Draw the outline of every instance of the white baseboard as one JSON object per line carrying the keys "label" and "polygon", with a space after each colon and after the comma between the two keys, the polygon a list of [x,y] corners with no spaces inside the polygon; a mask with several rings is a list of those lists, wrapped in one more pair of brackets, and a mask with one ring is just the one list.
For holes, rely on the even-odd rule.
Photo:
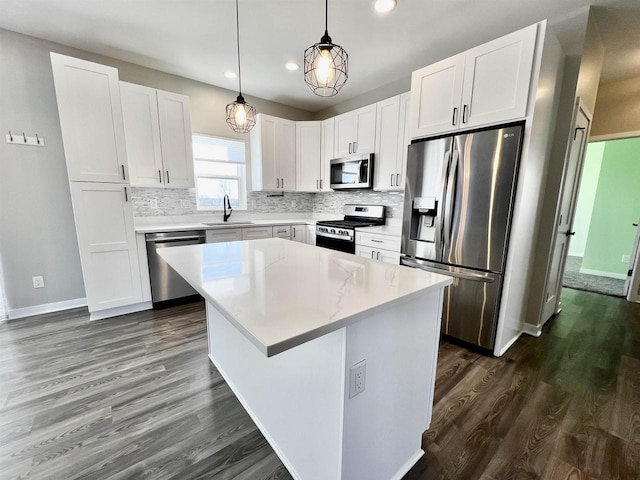
{"label": "white baseboard", "polygon": [[48,313],[66,310],[79,307],[87,306],[87,302],[86,298],[79,298],[75,299],[39,305],[14,309],[10,309],[8,312],[8,319],[15,319]]}
{"label": "white baseboard", "polygon": [[594,270],[581,268],[579,271],[583,274],[587,274],[592,275],[624,280],[628,277],[626,276],[628,275],[609,272]]}
{"label": "white baseboard", "polygon": [[524,326],[524,333],[535,337],[539,337],[541,335],[542,331],[542,330],[541,326],[537,326],[525,323]]}
{"label": "white baseboard", "polygon": [[494,350],[494,356],[499,357],[503,355],[520,337],[523,332],[521,331],[510,340],[499,350]]}
{"label": "white baseboard", "polygon": [[90,312],[90,319],[91,321],[104,319],[137,312],[145,310],[149,310],[153,308],[152,302],[144,302],[136,304],[113,308],[105,310],[101,310],[96,312]]}
{"label": "white baseboard", "polygon": [[424,454],[425,452],[421,449],[413,455],[400,469],[392,478],[391,480],[401,480],[413,467]]}

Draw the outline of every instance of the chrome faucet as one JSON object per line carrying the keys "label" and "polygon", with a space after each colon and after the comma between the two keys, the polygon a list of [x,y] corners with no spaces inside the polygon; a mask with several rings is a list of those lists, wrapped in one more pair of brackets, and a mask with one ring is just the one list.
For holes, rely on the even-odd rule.
{"label": "chrome faucet", "polygon": [[[228,222],[227,221],[231,215],[233,210],[232,209],[229,197],[226,193],[223,198],[223,206],[224,210],[223,219],[224,222]],[[228,212],[227,214],[227,210],[228,208]]]}

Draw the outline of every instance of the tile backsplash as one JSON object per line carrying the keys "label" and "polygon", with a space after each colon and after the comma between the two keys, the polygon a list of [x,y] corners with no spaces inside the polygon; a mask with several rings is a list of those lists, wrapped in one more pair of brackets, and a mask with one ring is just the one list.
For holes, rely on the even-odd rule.
{"label": "tile backsplash", "polygon": [[[403,193],[377,192],[369,190],[358,190],[327,193],[286,193],[282,196],[270,194],[265,192],[249,192],[247,213],[321,213],[342,215],[342,206],[347,203],[365,204],[378,204],[387,206],[387,216],[401,218],[403,206]],[[141,187],[131,187],[134,217],[163,216],[173,216],[206,214],[207,212],[197,210],[195,189],[165,189]]]}

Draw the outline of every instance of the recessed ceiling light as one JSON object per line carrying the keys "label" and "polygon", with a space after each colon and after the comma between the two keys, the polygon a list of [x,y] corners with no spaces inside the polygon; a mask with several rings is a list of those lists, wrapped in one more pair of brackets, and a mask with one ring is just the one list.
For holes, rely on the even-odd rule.
{"label": "recessed ceiling light", "polygon": [[224,73],[224,76],[229,79],[233,79],[237,78],[237,74],[231,71],[228,71]]}
{"label": "recessed ceiling light", "polygon": [[299,65],[297,63],[293,62],[287,62],[289,63],[285,64],[285,68],[290,71],[295,71],[299,69]]}
{"label": "recessed ceiling light", "polygon": [[394,9],[397,3],[396,0],[374,0],[373,6],[374,10],[378,13],[387,13]]}

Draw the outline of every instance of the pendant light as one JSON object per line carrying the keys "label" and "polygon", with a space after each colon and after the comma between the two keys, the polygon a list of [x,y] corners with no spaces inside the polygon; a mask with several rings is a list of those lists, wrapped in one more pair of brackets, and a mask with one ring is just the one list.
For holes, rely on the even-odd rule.
{"label": "pendant light", "polygon": [[237,43],[238,69],[238,89],[239,93],[235,102],[226,105],[226,121],[233,130],[238,133],[247,133],[252,129],[256,122],[255,118],[256,114],[256,109],[247,103],[242,95],[241,90],[240,50],[239,29],[239,15],[238,0],[236,0],[236,21]]}
{"label": "pendant light", "polygon": [[316,95],[327,97],[336,95],[344,85],[348,78],[348,55],[346,51],[338,45],[332,43],[332,40],[328,33],[328,0],[325,0],[325,31],[319,42],[306,49],[304,53],[304,77],[307,84]]}

